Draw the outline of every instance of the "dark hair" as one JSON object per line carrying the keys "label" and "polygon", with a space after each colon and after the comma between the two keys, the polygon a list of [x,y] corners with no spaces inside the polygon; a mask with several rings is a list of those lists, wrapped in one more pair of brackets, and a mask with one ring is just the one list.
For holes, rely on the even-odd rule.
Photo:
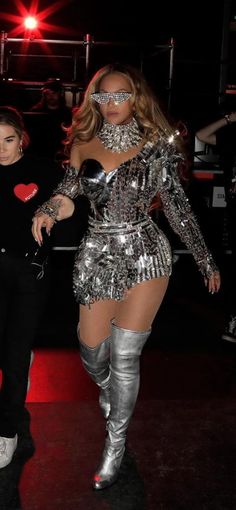
{"label": "dark hair", "polygon": [[4,124],[12,126],[18,135],[20,139],[22,142],[22,147],[23,149],[27,148],[30,142],[30,139],[28,134],[25,129],[24,121],[22,116],[18,110],[11,106],[0,106],[0,124]]}
{"label": "dark hair", "polygon": [[42,91],[49,89],[56,92],[61,92],[63,87],[60,79],[49,78],[44,84],[43,87]]}

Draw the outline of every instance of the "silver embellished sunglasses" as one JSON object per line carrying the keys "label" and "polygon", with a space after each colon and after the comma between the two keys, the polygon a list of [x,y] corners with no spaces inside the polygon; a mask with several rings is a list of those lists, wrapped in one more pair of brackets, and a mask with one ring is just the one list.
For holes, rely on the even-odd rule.
{"label": "silver embellished sunglasses", "polygon": [[132,93],[128,92],[119,92],[111,93],[103,92],[99,92],[97,93],[93,93],[91,94],[91,98],[96,102],[100,104],[106,104],[110,101],[114,102],[115,104],[119,104],[126,101],[131,97]]}

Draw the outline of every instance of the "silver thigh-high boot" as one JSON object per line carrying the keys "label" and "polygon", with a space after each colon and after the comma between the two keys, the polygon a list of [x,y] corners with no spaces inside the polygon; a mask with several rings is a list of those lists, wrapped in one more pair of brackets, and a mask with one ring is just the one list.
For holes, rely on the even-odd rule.
{"label": "silver thigh-high boot", "polygon": [[110,398],[111,408],[107,428],[107,436],[101,462],[93,478],[93,487],[97,490],[102,489],[109,486],[116,481],[121,463],[124,454],[127,428],[135,406],[139,389],[140,375],[140,356],[143,347],[150,333],[150,330],[141,332],[128,330],[112,325],[111,346],[111,366],[110,389]]}
{"label": "silver thigh-high boot", "polygon": [[95,383],[100,387],[99,404],[102,411],[104,417],[107,419],[109,415],[110,411],[110,336],[97,346],[93,348],[86,345],[79,338],[80,350],[80,354],[83,365]]}

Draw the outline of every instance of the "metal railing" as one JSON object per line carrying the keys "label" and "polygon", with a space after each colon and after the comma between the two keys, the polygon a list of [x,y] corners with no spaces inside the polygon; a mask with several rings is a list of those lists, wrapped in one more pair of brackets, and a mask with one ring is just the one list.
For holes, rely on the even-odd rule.
{"label": "metal railing", "polygon": [[[8,70],[7,63],[9,56],[6,49],[22,42],[23,53],[10,53],[10,57],[14,56],[21,57],[27,57],[33,59],[34,57],[66,59],[71,58],[73,62],[72,82],[78,82],[78,62],[79,56],[78,51],[78,47],[83,47],[84,73],[84,82],[86,85],[89,76],[91,61],[91,54],[94,47],[110,47],[133,48],[138,49],[137,43],[113,41],[94,41],[93,37],[89,34],[86,34],[83,40],[71,40],[49,39],[37,39],[32,36],[27,39],[23,38],[8,38],[7,32],[1,31],[0,44],[0,80],[8,79],[7,74]],[[173,78],[174,52],[174,41],[173,37],[168,44],[161,45],[155,44],[151,45],[153,58],[159,54],[157,53],[165,51],[169,53],[169,59],[167,83],[168,97],[167,105],[169,110],[171,105],[171,97]],[[64,55],[41,53],[26,53],[30,46],[34,46],[37,45],[41,47],[43,45],[62,45],[65,47],[73,47],[75,51],[70,55]],[[143,64],[145,44],[140,46],[140,67],[143,71]],[[24,51],[23,43],[27,43],[27,50]],[[27,83],[25,79],[23,83]]]}

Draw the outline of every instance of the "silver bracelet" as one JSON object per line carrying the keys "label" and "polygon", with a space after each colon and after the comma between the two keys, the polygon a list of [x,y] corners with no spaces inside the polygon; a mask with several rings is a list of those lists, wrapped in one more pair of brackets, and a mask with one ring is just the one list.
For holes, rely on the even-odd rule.
{"label": "silver bracelet", "polygon": [[226,114],[224,117],[224,119],[225,119],[227,124],[231,124],[232,122],[230,118],[230,114]]}
{"label": "silver bracelet", "polygon": [[56,221],[58,213],[62,200],[60,199],[49,199],[49,200],[45,202],[40,206],[38,208],[36,211],[35,216],[38,216],[42,214],[46,214],[47,215],[55,221]]}

